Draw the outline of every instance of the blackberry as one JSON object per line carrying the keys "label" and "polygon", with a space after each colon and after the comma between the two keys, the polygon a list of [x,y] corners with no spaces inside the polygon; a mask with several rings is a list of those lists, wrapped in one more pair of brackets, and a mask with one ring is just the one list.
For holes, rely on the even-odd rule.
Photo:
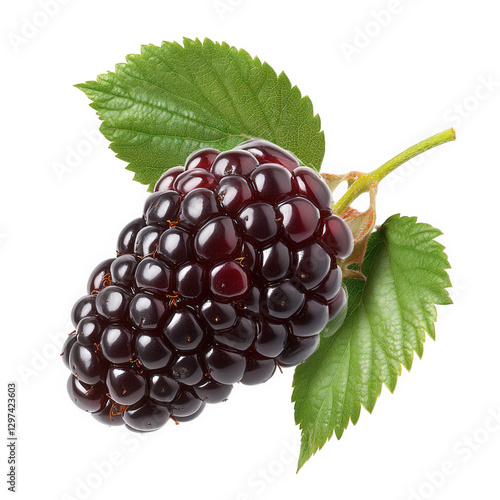
{"label": "blackberry", "polygon": [[292,154],[269,142],[255,138],[228,152],[206,149],[194,152],[187,160],[185,167],[170,168],[159,180],[152,195],[146,201],[142,217],[133,220],[120,233],[117,244],[117,257],[105,260],[95,268],[88,281],[87,295],[78,300],[70,314],[76,329],[68,338],[63,348],[63,361],[71,371],[67,386],[71,398],[79,408],[91,413],[98,421],[113,426],[122,425],[139,432],[157,430],[170,419],[180,422],[192,420],[202,413],[206,405],[226,401],[236,383],[255,385],[267,381],[279,367],[294,366],[308,358],[317,347],[320,333],[328,321],[336,317],[345,304],[346,296],[341,286],[342,276],[336,259],[348,257],[353,247],[352,235],[346,224],[331,212],[331,194],[326,184],[316,172],[301,165]]}

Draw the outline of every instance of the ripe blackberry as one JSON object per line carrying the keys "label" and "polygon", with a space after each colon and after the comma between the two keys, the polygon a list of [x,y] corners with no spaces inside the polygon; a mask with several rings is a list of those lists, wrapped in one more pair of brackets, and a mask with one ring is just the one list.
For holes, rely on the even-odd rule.
{"label": "ripe blackberry", "polygon": [[353,246],[352,235],[345,223],[331,212],[331,194],[326,184],[316,172],[300,165],[295,156],[271,143],[257,139],[245,142],[229,152],[207,149],[194,152],[183,167],[170,168],[159,180],[152,195],[146,200],[143,216],[130,222],[120,233],[117,244],[117,257],[103,261],[90,275],[86,295],[76,302],[71,315],[76,331],[69,336],[63,348],[63,360],[72,373],[67,385],[70,396],[78,407],[93,414],[97,421],[110,425],[124,425],[135,431],[153,431],[164,425],[170,418],[178,422],[189,421],[201,414],[206,405],[226,401],[235,383],[253,385],[266,382],[277,368],[297,365],[311,355],[318,345],[320,330],[344,308],[346,297],[341,285],[342,276],[336,261],[349,255]]}

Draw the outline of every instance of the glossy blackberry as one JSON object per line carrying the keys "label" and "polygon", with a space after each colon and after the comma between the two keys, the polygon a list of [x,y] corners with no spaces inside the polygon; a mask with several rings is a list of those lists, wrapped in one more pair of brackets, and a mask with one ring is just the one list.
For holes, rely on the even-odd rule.
{"label": "glossy blackberry", "polygon": [[300,167],[294,170],[294,176],[297,188],[297,193],[308,198],[317,208],[328,213],[332,205],[332,196],[331,191],[318,173],[306,167]]}
{"label": "glossy blackberry", "polygon": [[236,147],[236,149],[241,149],[249,152],[258,159],[259,164],[275,163],[283,166],[292,172],[300,166],[300,163],[294,155],[288,151],[268,141],[260,139],[252,139],[245,142]]}
{"label": "glossy blackberry", "polygon": [[152,373],[149,378],[149,395],[151,399],[164,403],[172,402],[177,396],[180,387],[178,382],[170,376],[163,373]]}
{"label": "glossy blackberry", "polygon": [[172,367],[172,375],[175,380],[185,385],[193,386],[201,382],[204,376],[204,371],[199,360],[197,355],[186,355],[178,358]]}
{"label": "glossy blackberry", "polygon": [[141,405],[127,408],[123,414],[123,421],[130,427],[135,430],[143,432],[147,432],[156,430],[163,426],[171,417],[171,412],[167,407],[156,404],[150,400]]}
{"label": "glossy blackberry", "polygon": [[198,417],[207,405],[226,401],[236,383],[255,385],[270,380],[278,367],[294,366],[308,358],[317,347],[320,333],[328,322],[345,310],[346,298],[337,259],[347,257],[353,249],[352,235],[343,220],[332,214],[330,190],[317,173],[299,163],[291,153],[269,142],[255,138],[226,153],[211,148],[194,152],[184,166],[168,170],[156,184],[154,193],[146,199],[142,215],[125,226],[117,241],[117,256],[103,261],[92,272],[87,283],[87,294],[76,302],[70,316],[75,328],[63,346],[62,359],[71,372],[67,385],[68,393],[75,404],[100,422],[112,426],[124,425],[132,431],[146,432],[158,429],[170,419],[183,423]]}
{"label": "glossy blackberry", "polygon": [[194,310],[185,308],[179,308],[174,311],[166,321],[163,331],[164,336],[172,346],[180,352],[187,352],[195,350],[203,341],[205,336],[205,332]]}
{"label": "glossy blackberry", "polygon": [[244,374],[246,366],[246,359],[242,354],[233,352],[228,349],[224,349],[218,346],[211,348],[205,356],[204,360],[208,368],[209,373],[212,379],[222,384],[233,384],[240,381]]}
{"label": "glossy blackberry", "polygon": [[266,301],[265,303],[268,315],[275,319],[285,320],[290,318],[296,314],[300,310],[306,299],[305,294],[300,290],[299,286],[294,284],[289,280],[284,280],[278,284],[267,287],[265,294]]}
{"label": "glossy blackberry", "polygon": [[293,267],[294,277],[299,281],[302,286],[308,290],[315,288],[324,281],[331,269],[332,263],[331,257],[323,247],[317,243],[313,243],[293,253]]}
{"label": "glossy blackberry", "polygon": [[251,153],[236,151],[229,151],[219,154],[211,167],[211,172],[216,176],[220,177],[234,174],[240,176],[249,176],[259,165],[257,159]]}
{"label": "glossy blackberry", "polygon": [[201,298],[205,288],[204,278],[205,272],[203,266],[197,263],[190,263],[178,269],[175,289],[181,298],[188,300],[193,300],[195,301]]}
{"label": "glossy blackberry", "polygon": [[136,267],[137,267],[137,258],[133,255],[122,255],[116,259],[111,263],[109,275],[112,283],[118,285],[129,287],[133,285]]}
{"label": "glossy blackberry", "polygon": [[195,168],[179,175],[175,180],[173,188],[182,195],[185,195],[197,188],[202,188],[213,189],[217,183],[216,177],[211,173],[199,168]]}
{"label": "glossy blackberry", "polygon": [[293,318],[290,323],[291,329],[296,337],[302,337],[318,335],[329,320],[328,306],[313,299],[306,301],[303,307]]}
{"label": "glossy blackberry", "polygon": [[250,286],[250,280],[246,271],[237,263],[233,261],[229,261],[220,264],[214,267],[210,272],[210,289],[214,297],[224,300],[241,297],[246,294]]}
{"label": "glossy blackberry", "polygon": [[176,191],[170,190],[156,193],[150,196],[150,200],[147,201],[148,207],[144,215],[147,225],[157,225],[164,228],[167,228],[173,225],[179,216],[180,204],[180,194]]}
{"label": "glossy blackberry", "polygon": [[89,385],[84,383],[75,376],[71,374],[68,379],[67,386],[68,394],[78,408],[91,413],[95,413],[100,411],[105,407],[108,400],[106,393],[107,390],[104,384],[99,384]]}
{"label": "glossy blackberry", "polygon": [[112,258],[106,260],[102,262],[94,269],[89,278],[87,286],[87,292],[89,295],[98,293],[107,286],[112,283],[111,272],[111,267],[113,263],[116,259]]}
{"label": "glossy blackberry", "polygon": [[121,405],[131,405],[141,400],[146,394],[147,385],[144,376],[137,370],[132,367],[111,366],[108,370],[106,380],[106,384],[108,388],[111,399]]}
{"label": "glossy blackberry", "polygon": [[137,237],[139,233],[146,225],[146,223],[143,217],[135,219],[125,226],[118,237],[116,250],[118,255],[129,254],[135,253],[134,252]]}
{"label": "glossy blackberry", "polygon": [[130,302],[132,298],[130,293],[123,288],[113,285],[107,287],[97,295],[96,304],[96,308],[99,315],[104,318],[111,321],[123,320],[126,316]]}
{"label": "glossy blackberry", "polygon": [[206,223],[198,232],[195,237],[194,244],[195,252],[206,261],[215,260],[224,256],[230,257],[238,246],[238,236],[232,219],[226,216],[222,216],[214,219]]}
{"label": "glossy blackberry", "polygon": [[275,358],[281,354],[287,344],[288,334],[287,327],[282,323],[276,323],[264,320],[260,320],[258,326],[258,331],[253,349],[259,354],[271,358]]}
{"label": "glossy blackberry", "polygon": [[257,327],[255,321],[245,316],[240,316],[233,328],[223,331],[215,332],[213,338],[219,345],[228,347],[238,351],[245,351],[253,344],[257,333]]}
{"label": "glossy blackberry", "polygon": [[151,226],[147,226],[140,230],[137,234],[135,240],[134,253],[139,259],[149,256],[155,256],[158,250],[159,240],[163,232],[162,228],[158,226],[153,225]]}
{"label": "glossy blackberry", "polygon": [[185,171],[184,167],[175,167],[170,169],[162,175],[155,185],[154,191],[156,192],[172,190],[176,179],[179,175]]}
{"label": "glossy blackberry", "polygon": [[212,379],[208,379],[197,385],[193,388],[194,392],[198,398],[204,402],[211,404],[219,403],[226,401],[232,391],[233,387],[232,385],[226,385],[216,382]]}
{"label": "glossy blackberry", "polygon": [[167,303],[162,299],[156,297],[150,294],[142,293],[137,293],[130,302],[129,311],[129,320],[133,327],[144,330],[155,330],[160,327],[167,313]]}
{"label": "glossy blackberry", "polygon": [[86,295],[79,299],[75,304],[71,312],[71,320],[75,328],[83,318],[97,315],[96,300],[96,295]]}
{"label": "glossy blackberry", "polygon": [[174,266],[177,266],[184,262],[188,261],[192,254],[193,250],[193,241],[190,232],[179,227],[174,227],[168,231],[163,232],[160,238],[156,257],[165,262]]}
{"label": "glossy blackberry", "polygon": [[282,199],[291,194],[293,189],[292,180],[292,174],[284,167],[280,165],[271,163],[260,166],[252,172],[250,177],[256,190],[257,196],[263,200],[273,203]]}
{"label": "glossy blackberry", "polygon": [[111,400],[107,394],[108,400],[105,406],[102,410],[91,414],[98,422],[111,427],[124,425],[123,416],[123,412],[126,407],[118,404],[112,400]]}
{"label": "glossy blackberry", "polygon": [[92,385],[101,381],[105,373],[105,366],[97,346],[85,346],[78,343],[72,346],[69,357],[69,366],[72,372],[81,382]]}
{"label": "glossy blackberry", "polygon": [[242,177],[234,175],[230,175],[222,178],[218,184],[216,191],[218,196],[218,200],[223,209],[229,214],[233,216],[244,206],[251,201],[254,195],[251,183],[246,179]]}
{"label": "glossy blackberry", "polygon": [[267,382],[273,375],[276,368],[276,362],[274,359],[259,357],[255,355],[255,353],[250,352],[247,356],[247,362],[244,374],[240,382],[246,385],[256,385]]}
{"label": "glossy blackberry", "polygon": [[178,411],[177,413],[176,411],[175,416],[172,416],[173,420],[177,423],[186,422],[191,421],[199,417],[200,415],[204,410],[206,406],[206,402],[203,401],[202,403],[197,410],[192,413],[188,415],[180,415]]}
{"label": "glossy blackberry", "polygon": [[122,325],[110,325],[103,332],[100,344],[101,351],[104,358],[113,363],[128,363],[133,357],[133,351],[134,337],[132,330]]}
{"label": "glossy blackberry", "polygon": [[211,168],[215,160],[221,152],[215,149],[207,148],[193,152],[187,159],[185,163],[185,170],[191,170],[195,168],[200,168],[205,170],[210,171]]}
{"label": "glossy blackberry", "polygon": [[70,369],[69,359],[72,347],[77,342],[77,338],[76,331],[70,334],[66,339],[63,345],[61,355],[63,362],[68,369]]}
{"label": "glossy blackberry", "polygon": [[187,388],[182,388],[178,395],[171,404],[172,412],[173,417],[177,419],[189,417],[193,415],[197,412],[204,406],[204,402],[199,399],[194,392]]}
{"label": "glossy blackberry", "polygon": [[173,275],[170,268],[165,263],[158,259],[150,257],[142,259],[135,270],[134,279],[137,290],[147,291],[165,296],[170,292],[173,285]]}
{"label": "glossy blackberry", "polygon": [[277,215],[273,206],[264,202],[250,203],[240,211],[238,217],[239,226],[246,237],[258,247],[262,247],[263,245],[272,241],[278,233],[279,227]]}
{"label": "glossy blackberry", "polygon": [[288,248],[282,241],[263,249],[260,253],[260,270],[263,278],[270,282],[278,281],[285,277],[289,271],[290,265],[290,253]]}
{"label": "glossy blackberry", "polygon": [[201,315],[211,329],[215,331],[229,329],[234,326],[237,318],[236,310],[232,305],[220,303],[214,300],[208,300],[202,304],[200,310]]}
{"label": "glossy blackberry", "polygon": [[99,343],[103,329],[103,322],[98,317],[93,316],[83,318],[78,324],[76,330],[76,336],[78,341],[81,345],[92,346]]}
{"label": "glossy blackberry", "polygon": [[159,370],[165,368],[168,364],[172,357],[172,352],[162,339],[157,335],[142,332],[137,334],[135,351],[137,354],[137,359],[140,365],[141,365],[148,370]]}
{"label": "glossy blackberry", "polygon": [[317,335],[306,337],[298,337],[294,335],[290,335],[286,348],[277,359],[278,364],[283,367],[288,367],[295,366],[306,360],[316,350],[320,340],[319,336]]}
{"label": "glossy blackberry", "polygon": [[283,229],[287,239],[292,245],[299,245],[304,243],[314,235],[320,222],[320,214],[318,210],[308,199],[300,197],[294,197],[285,201],[279,205],[279,211],[281,215]]}
{"label": "glossy blackberry", "polygon": [[187,193],[183,200],[182,205],[181,221],[194,226],[199,226],[205,222],[208,219],[218,213],[218,206],[215,193],[211,190],[204,188],[199,188]]}

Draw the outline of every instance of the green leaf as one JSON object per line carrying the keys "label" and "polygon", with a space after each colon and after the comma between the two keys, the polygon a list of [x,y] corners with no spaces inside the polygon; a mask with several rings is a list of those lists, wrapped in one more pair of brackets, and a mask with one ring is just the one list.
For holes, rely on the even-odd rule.
{"label": "green leaf", "polygon": [[103,121],[101,131],[111,143],[111,148],[119,158],[129,163],[127,168],[135,172],[135,180],[148,185],[151,190],[161,174],[171,167],[184,164],[188,155],[195,150],[207,147],[227,150],[250,138],[258,137],[274,142],[295,154],[303,164],[319,170],[324,155],[325,143],[319,116],[314,114],[310,98],[302,97],[298,87],[292,87],[285,73],[278,75],[269,65],[243,51],[222,43],[185,39],[184,46],[166,41],[159,47],[152,45],[143,46],[140,55],[129,55],[125,63],[117,65],[115,71],[99,76],[96,80],[77,85],[92,101],[92,106]]}
{"label": "green leaf", "polygon": [[416,222],[416,218],[393,215],[370,237],[362,268],[366,281],[350,278],[343,280],[349,296],[346,320],[333,337],[323,334],[318,350],[295,370],[293,398],[295,405],[295,418],[302,431],[302,441],[298,469],[335,434],[340,439],[350,420],[356,425],[363,405],[371,413],[384,385],[393,393],[402,366],[410,370],[415,352],[421,358],[426,331],[431,338],[435,336],[434,325],[437,315],[435,304],[452,304],[447,289],[451,284],[446,270],[450,267],[443,246],[434,240],[442,233],[429,225]]}

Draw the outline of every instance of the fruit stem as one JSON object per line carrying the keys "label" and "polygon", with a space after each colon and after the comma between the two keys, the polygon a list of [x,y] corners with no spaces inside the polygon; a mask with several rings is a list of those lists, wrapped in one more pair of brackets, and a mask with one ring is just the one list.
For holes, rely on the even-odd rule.
{"label": "fruit stem", "polygon": [[360,176],[350,187],[347,191],[333,207],[333,212],[341,216],[355,198],[368,191],[372,185],[377,185],[381,180],[398,167],[413,158],[435,147],[456,139],[455,129],[451,128],[422,141],[406,150],[375,170],[367,174]]}

